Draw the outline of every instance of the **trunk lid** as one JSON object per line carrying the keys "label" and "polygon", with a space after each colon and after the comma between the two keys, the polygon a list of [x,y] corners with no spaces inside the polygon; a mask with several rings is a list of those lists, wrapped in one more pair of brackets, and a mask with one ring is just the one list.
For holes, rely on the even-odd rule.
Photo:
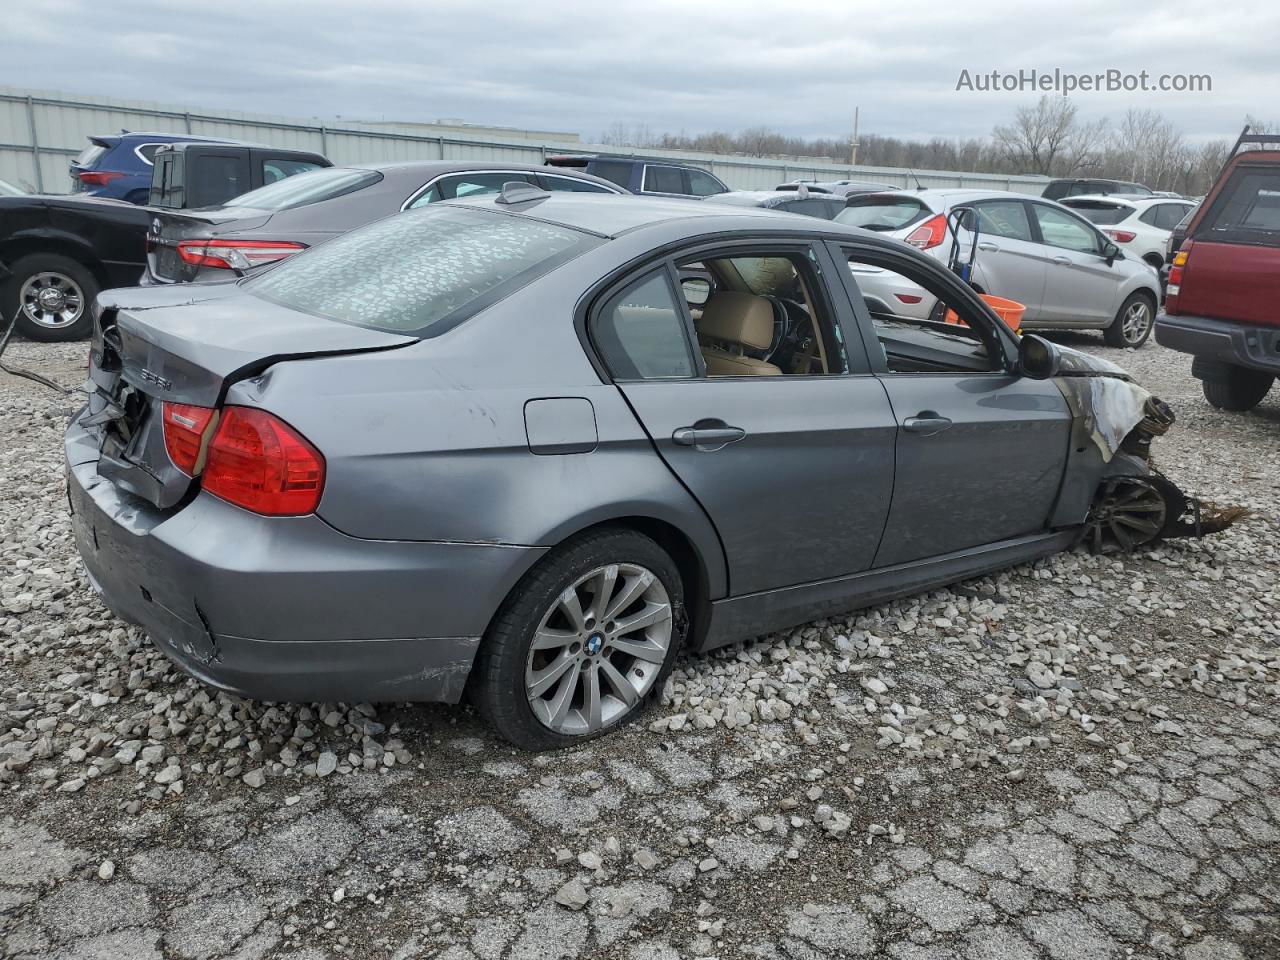
{"label": "trunk lid", "polygon": [[234,235],[240,232],[260,228],[270,220],[273,212],[239,207],[219,207],[206,210],[187,210],[179,212],[155,210],[146,237],[148,269],[152,277],[162,282],[189,282],[197,278],[201,267],[183,261],[178,254],[178,243],[187,240],[201,240]]}
{"label": "trunk lid", "polygon": [[186,496],[195,482],[172,465],[165,447],[161,414],[164,402],[219,407],[229,384],[257,375],[279,361],[395,348],[416,342],[416,338],[345,324],[281,307],[241,291],[235,282],[106,291],[99,299],[100,312],[91,350],[87,409],[79,423],[94,434],[99,446],[99,474],[158,507],[172,508]]}

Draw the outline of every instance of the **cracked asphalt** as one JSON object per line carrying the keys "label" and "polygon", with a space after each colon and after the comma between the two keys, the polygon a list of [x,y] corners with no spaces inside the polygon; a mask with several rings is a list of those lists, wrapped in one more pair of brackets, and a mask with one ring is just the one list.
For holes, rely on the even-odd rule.
{"label": "cracked asphalt", "polygon": [[[59,435],[75,401],[0,373],[0,956],[25,960],[322,960],[356,958],[880,958],[903,960],[1126,960],[1276,960],[1280,948],[1280,393],[1250,415],[1225,415],[1205,405],[1186,358],[1155,346],[1121,353],[1086,335],[1060,338],[1118,361],[1175,408],[1180,422],[1154,446],[1161,468],[1191,492],[1252,512],[1215,538],[1168,542],[1122,558],[1073,553],[681,662],[651,713],[623,732],[574,750],[534,756],[507,748],[468,709],[426,705],[260,705],[213,693],[176,671],[137,630],[114,619],[95,598],[77,561],[66,516]],[[6,358],[71,384],[83,379],[84,346],[15,343]]]}

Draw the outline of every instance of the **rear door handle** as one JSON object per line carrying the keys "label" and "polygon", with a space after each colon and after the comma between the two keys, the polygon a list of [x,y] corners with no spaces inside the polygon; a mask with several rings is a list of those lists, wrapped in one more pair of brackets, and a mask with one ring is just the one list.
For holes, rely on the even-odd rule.
{"label": "rear door handle", "polygon": [[998,252],[1000,248],[997,244],[986,242],[980,242],[978,245],[979,250],[990,252]]}
{"label": "rear door handle", "polygon": [[729,444],[743,439],[746,435],[745,429],[719,423],[714,425],[698,425],[676,428],[672,435],[673,442],[679,445],[690,446],[709,452],[720,449]]}
{"label": "rear door handle", "polygon": [[951,426],[953,421],[932,411],[923,411],[916,416],[908,418],[903,421],[903,429],[909,432],[919,434],[923,436],[930,436],[942,432]]}

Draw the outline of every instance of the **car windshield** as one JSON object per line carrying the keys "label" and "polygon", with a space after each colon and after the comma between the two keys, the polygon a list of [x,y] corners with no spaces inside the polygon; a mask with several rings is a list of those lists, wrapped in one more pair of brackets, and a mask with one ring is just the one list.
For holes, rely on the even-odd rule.
{"label": "car windshield", "polygon": [[330,199],[365,188],[381,180],[383,175],[373,170],[345,168],[325,168],[288,177],[240,195],[226,202],[224,206],[249,208],[272,211],[286,210]]}
{"label": "car windshield", "polygon": [[1096,225],[1106,226],[1118,224],[1123,221],[1136,209],[1129,206],[1099,201],[1087,201],[1071,200],[1065,204]]}
{"label": "car windshield", "polygon": [[431,205],[389,217],[321,245],[245,282],[245,291],[296,310],[354,325],[421,336],[439,333],[603,241],[599,237],[525,217],[463,207]]}
{"label": "car windshield", "polygon": [[21,196],[26,192],[14,185],[0,179],[0,196]]}
{"label": "car windshield", "polygon": [[853,200],[833,219],[837,222],[875,231],[892,231],[907,227],[925,216],[928,210],[920,200],[910,197],[865,196]]}

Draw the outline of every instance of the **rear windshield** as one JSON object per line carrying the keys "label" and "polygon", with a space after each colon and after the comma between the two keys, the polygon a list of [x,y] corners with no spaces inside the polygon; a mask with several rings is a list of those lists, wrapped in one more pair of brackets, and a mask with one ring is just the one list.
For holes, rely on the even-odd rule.
{"label": "rear windshield", "polygon": [[1241,167],[1234,172],[1226,187],[1215,202],[1204,224],[1197,228],[1198,233],[1207,230],[1213,239],[1275,245],[1280,237],[1280,170],[1258,170]]}
{"label": "rear windshield", "polygon": [[1086,201],[1068,200],[1065,204],[1095,224],[1105,226],[1118,224],[1124,220],[1133,213],[1135,208],[1096,201]]}
{"label": "rear windshield", "polygon": [[345,323],[426,337],[439,333],[603,241],[599,238],[567,228],[513,215],[437,204],[406,211],[344,235],[286,261],[244,284],[244,290],[291,308]]}
{"label": "rear windshield", "polygon": [[930,211],[920,200],[910,197],[865,196],[854,199],[833,219],[837,222],[875,231],[894,231],[907,227],[926,216]]}
{"label": "rear windshield", "polygon": [[382,179],[382,173],[370,170],[331,167],[286,177],[228,200],[224,205],[274,211],[290,209],[330,199],[366,188]]}
{"label": "rear windshield", "polygon": [[89,168],[101,158],[106,153],[108,148],[100,144],[91,141],[80,153],[76,158],[74,162],[77,166],[84,168]]}

